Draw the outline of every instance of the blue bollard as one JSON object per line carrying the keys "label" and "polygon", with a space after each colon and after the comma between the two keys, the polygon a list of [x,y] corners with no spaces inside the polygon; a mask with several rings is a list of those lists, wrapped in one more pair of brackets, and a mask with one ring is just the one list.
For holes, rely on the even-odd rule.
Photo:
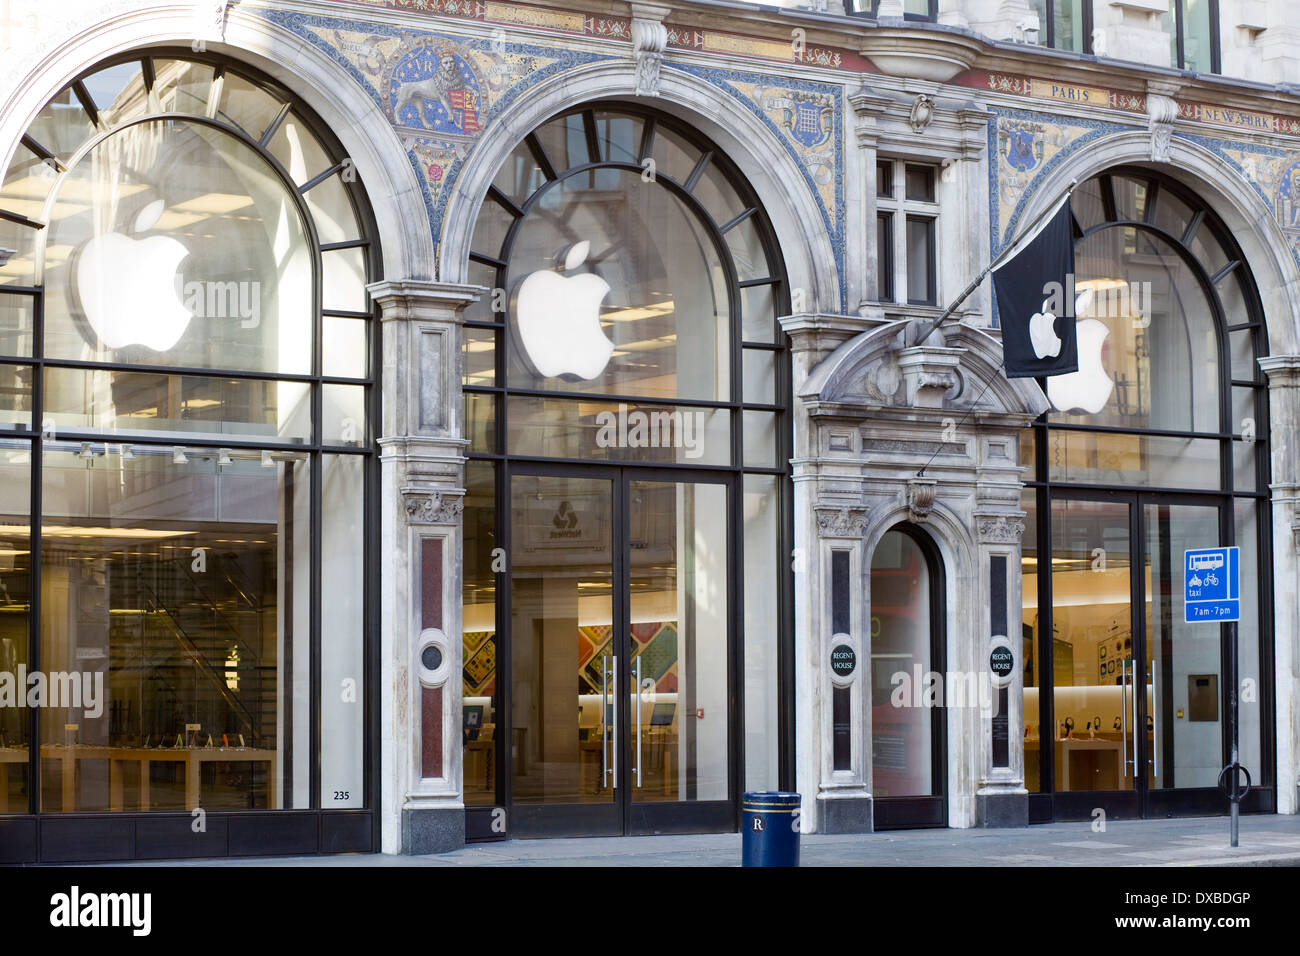
{"label": "blue bollard", "polygon": [[742,802],[742,867],[799,867],[800,795],[795,792],[745,792]]}

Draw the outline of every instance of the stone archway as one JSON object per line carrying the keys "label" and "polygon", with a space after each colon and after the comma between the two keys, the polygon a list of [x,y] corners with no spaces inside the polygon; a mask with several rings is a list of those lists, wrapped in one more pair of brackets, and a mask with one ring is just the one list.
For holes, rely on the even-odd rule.
{"label": "stone archway", "polygon": [[[797,385],[799,429],[806,429],[807,449],[794,465],[796,544],[807,557],[805,573],[796,575],[796,657],[799,741],[798,789],[804,794],[804,819],[821,832],[853,832],[871,829],[870,685],[860,677],[851,685],[855,740],[849,767],[832,758],[832,679],[827,665],[836,601],[849,601],[849,637],[870,657],[868,570],[873,549],[883,533],[901,520],[923,524],[943,558],[947,593],[948,669],[981,681],[989,677],[989,651],[1020,613],[1020,430],[1045,410],[1048,402],[1033,380],[1004,378],[1000,342],[990,334],[964,326],[950,327],[921,346],[905,347],[908,321],[882,322],[855,336],[803,318],[786,324],[794,342],[796,368],[811,368]],[[1006,687],[1006,707],[1000,718],[977,709],[953,709],[948,718],[948,813],[951,827],[1024,825],[1028,821],[1022,741],[1008,730],[1021,722],[1022,677],[1017,667]],[[834,567],[848,561],[851,593],[842,597],[843,577]]]}

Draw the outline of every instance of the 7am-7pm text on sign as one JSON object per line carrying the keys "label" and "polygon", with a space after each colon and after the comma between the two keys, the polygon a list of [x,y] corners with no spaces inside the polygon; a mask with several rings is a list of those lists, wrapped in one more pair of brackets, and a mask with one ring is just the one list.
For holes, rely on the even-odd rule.
{"label": "7am-7pm text on sign", "polygon": [[1214,623],[1240,620],[1239,547],[1186,550],[1184,560],[1185,588],[1185,623]]}

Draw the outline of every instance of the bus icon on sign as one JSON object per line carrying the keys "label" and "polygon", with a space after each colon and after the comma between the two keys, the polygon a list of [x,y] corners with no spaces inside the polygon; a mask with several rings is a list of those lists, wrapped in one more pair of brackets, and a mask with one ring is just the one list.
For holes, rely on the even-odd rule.
{"label": "bus icon on sign", "polygon": [[1222,551],[1203,553],[1188,552],[1188,570],[1193,572],[1203,570],[1213,570],[1224,566],[1225,560],[1225,555]]}

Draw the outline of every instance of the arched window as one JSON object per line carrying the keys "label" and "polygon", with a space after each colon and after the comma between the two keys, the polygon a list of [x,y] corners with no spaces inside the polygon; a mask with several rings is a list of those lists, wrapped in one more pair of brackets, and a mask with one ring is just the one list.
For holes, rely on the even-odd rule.
{"label": "arched window", "polygon": [[[1270,643],[1268,522],[1262,519],[1268,472],[1266,389],[1257,358],[1265,352],[1265,334],[1257,290],[1240,248],[1223,222],[1188,188],[1151,170],[1124,166],[1082,183],[1071,200],[1075,221],[1080,371],[1043,382],[1053,406],[1021,446],[1030,481],[1022,502],[1029,515],[1024,543],[1026,769],[1030,790],[1055,795],[1036,812],[1068,818],[1092,811],[1098,790],[1110,794],[1117,812],[1154,814],[1208,800],[1223,764],[1224,687],[1220,654],[1228,626],[1184,623],[1182,562],[1185,549],[1234,545],[1241,547],[1242,615],[1239,634],[1241,676],[1258,682]],[[1257,780],[1272,778],[1261,742],[1270,735],[1270,707],[1242,710],[1242,759]],[[1255,799],[1271,800],[1267,786]]]}
{"label": "arched window", "polygon": [[23,666],[102,688],[96,702],[49,698],[38,708],[3,709],[0,750],[7,753],[0,812],[313,809],[364,808],[368,802],[364,760],[365,658],[371,560],[367,517],[373,501],[374,329],[366,287],[377,259],[365,197],[338,143],[292,95],[256,73],[221,59],[162,49],[124,56],[89,69],[51,99],[24,135],[0,184],[0,245],[11,250],[0,272],[0,588],[0,670]]}
{"label": "arched window", "polygon": [[[656,804],[670,804],[707,827],[742,785],[776,786],[781,775],[778,631],[789,610],[785,563],[777,557],[786,551],[789,361],[777,319],[786,303],[783,269],[769,223],[749,184],[718,148],[675,119],[637,107],[600,103],[557,115],[527,135],[502,165],[484,200],[472,237],[469,280],[490,290],[464,316],[463,395],[468,454],[464,558],[466,803],[534,807],[512,817],[516,826],[573,826],[563,807],[583,806],[581,832],[644,827]],[[642,686],[640,702],[613,705],[611,687]],[[737,688],[728,667],[743,658],[742,684]],[[745,701],[733,722],[727,701],[733,693]],[[741,731],[745,734],[744,767],[737,767]]]}

